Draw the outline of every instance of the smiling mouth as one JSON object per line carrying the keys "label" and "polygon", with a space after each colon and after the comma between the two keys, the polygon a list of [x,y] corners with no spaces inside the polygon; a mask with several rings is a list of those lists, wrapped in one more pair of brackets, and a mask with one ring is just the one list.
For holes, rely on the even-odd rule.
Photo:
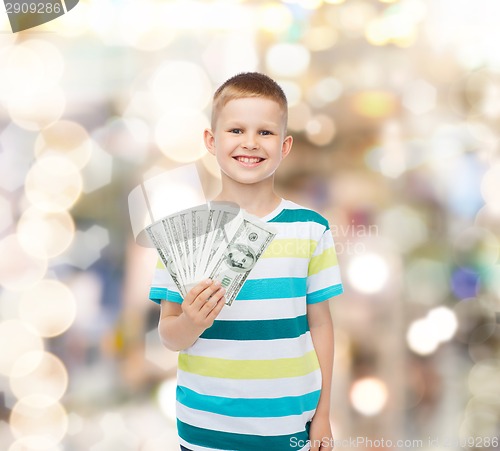
{"label": "smiling mouth", "polygon": [[255,164],[265,160],[263,159],[265,158],[256,157],[252,157],[238,156],[233,158],[240,162],[247,164]]}

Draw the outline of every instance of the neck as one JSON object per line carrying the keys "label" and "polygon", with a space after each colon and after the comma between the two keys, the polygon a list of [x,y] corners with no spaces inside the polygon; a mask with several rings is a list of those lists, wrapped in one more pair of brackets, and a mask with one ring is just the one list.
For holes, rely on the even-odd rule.
{"label": "neck", "polygon": [[272,179],[266,181],[266,183],[246,184],[232,183],[223,176],[222,179],[222,191],[216,196],[215,201],[224,201],[233,202],[239,205],[239,207],[245,210],[249,213],[259,217],[263,217],[273,211],[279,204],[281,197],[276,194],[274,190],[274,184]]}

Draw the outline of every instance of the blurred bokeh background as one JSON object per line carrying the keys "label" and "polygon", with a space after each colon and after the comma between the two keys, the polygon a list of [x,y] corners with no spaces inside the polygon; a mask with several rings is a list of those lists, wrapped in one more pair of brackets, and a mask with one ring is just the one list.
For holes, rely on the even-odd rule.
{"label": "blurred bokeh background", "polygon": [[[426,450],[499,449],[500,424],[500,140],[500,2],[496,0],[346,0],[256,1],[82,0],[72,11],[51,23],[13,35],[2,6],[0,20],[0,450],[177,451],[174,405],[176,354],[161,347],[157,334],[158,306],[147,299],[156,257],[154,250],[138,246],[133,240],[127,208],[127,194],[146,178],[187,163],[196,163],[207,198],[216,194],[220,183],[215,161],[202,147],[202,131],[208,124],[211,94],[222,81],[240,71],[261,70],[275,78],[288,94],[294,149],[276,175],[280,195],[317,210],[330,219],[346,291],[330,305],[337,333],[331,419],[338,449],[421,449]],[[182,198],[183,192],[171,192],[171,199]]]}

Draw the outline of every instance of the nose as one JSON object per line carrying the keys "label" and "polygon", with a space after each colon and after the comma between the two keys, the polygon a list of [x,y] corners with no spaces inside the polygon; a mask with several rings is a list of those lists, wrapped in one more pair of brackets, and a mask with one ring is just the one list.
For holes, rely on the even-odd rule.
{"label": "nose", "polygon": [[245,135],[245,139],[242,145],[243,148],[250,150],[254,150],[258,148],[259,146],[258,141],[254,135],[250,133],[249,133]]}

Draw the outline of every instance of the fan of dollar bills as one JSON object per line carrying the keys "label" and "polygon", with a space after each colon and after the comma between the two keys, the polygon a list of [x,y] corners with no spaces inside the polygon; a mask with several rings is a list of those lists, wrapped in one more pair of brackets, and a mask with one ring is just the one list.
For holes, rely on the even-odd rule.
{"label": "fan of dollar bills", "polygon": [[198,283],[207,278],[219,280],[226,291],[226,304],[231,305],[249,274],[266,248],[275,237],[276,231],[272,226],[247,213],[234,204],[219,202],[211,202],[166,216],[145,228],[160,257],[183,297]]}

